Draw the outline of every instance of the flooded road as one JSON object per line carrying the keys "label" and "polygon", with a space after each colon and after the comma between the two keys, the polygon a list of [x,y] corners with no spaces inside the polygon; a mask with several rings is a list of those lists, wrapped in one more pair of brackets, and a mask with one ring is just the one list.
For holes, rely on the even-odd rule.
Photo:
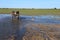
{"label": "flooded road", "polygon": [[[24,15],[21,15],[19,20],[16,19],[12,19],[12,16],[10,14],[0,14],[0,40],[10,40],[10,39],[14,39],[14,40],[24,40],[24,39],[27,40],[25,38],[31,35],[34,35],[35,34],[35,35],[38,35],[39,33],[40,37],[39,37],[41,40],[59,40],[59,37],[57,35],[59,35],[60,32],[60,27],[59,27],[60,26],[60,16],[54,16],[54,15],[41,15],[41,16],[24,16]],[[28,40],[34,40],[35,37],[33,37],[33,39],[30,38],[30,39],[28,39]],[[56,35],[56,37],[54,37]],[[27,36],[27,35],[29,35]],[[12,36],[12,38],[11,37]],[[26,33],[27,33],[27,34]],[[54,35],[55,34],[55,35]],[[52,35],[52,36],[51,35]],[[14,37],[13,37],[14,36]],[[58,38],[57,37],[58,37]]]}

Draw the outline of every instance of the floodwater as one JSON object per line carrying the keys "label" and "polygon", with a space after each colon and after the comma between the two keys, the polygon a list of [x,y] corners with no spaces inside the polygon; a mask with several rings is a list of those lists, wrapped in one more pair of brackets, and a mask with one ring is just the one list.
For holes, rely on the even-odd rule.
{"label": "floodwater", "polygon": [[[12,20],[12,15],[8,14],[0,14],[0,40],[6,40],[13,39],[14,37],[14,40],[22,40],[24,36],[24,35],[26,32],[28,28],[32,27],[33,30],[35,30],[39,31],[40,30],[37,26],[37,28],[34,26],[33,28],[32,25],[37,24],[44,24],[42,25],[49,24],[60,24],[60,16],[48,15],[34,16],[30,16],[20,15],[20,16],[19,20],[14,18]],[[50,39],[46,36],[43,36],[48,38],[48,40],[52,40]],[[11,37],[11,36],[15,36],[12,38]],[[44,32],[43,34],[45,34]],[[60,30],[60,29],[59,28],[59,30]],[[45,38],[45,40],[46,40],[46,39]]]}

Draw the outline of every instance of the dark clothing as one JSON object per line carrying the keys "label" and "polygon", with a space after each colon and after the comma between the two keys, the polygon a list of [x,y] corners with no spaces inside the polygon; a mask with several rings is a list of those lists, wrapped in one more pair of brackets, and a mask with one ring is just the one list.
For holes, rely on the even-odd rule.
{"label": "dark clothing", "polygon": [[17,11],[16,14],[19,14],[19,11]]}

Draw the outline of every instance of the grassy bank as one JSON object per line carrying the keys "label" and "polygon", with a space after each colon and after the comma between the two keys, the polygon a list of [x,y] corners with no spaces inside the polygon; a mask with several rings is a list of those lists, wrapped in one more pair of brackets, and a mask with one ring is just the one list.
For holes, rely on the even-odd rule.
{"label": "grassy bank", "polygon": [[8,13],[7,14],[11,13],[11,11],[15,10],[19,10],[22,16],[23,15],[60,15],[60,9],[0,9],[0,13],[4,14]]}

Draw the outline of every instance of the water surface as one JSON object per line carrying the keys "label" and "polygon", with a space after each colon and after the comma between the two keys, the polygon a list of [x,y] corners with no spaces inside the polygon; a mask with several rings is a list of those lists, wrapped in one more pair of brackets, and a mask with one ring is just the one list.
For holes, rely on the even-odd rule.
{"label": "water surface", "polygon": [[[60,16],[48,15],[35,16],[29,16],[21,15],[19,16],[19,20],[18,20],[13,19],[12,21],[12,15],[10,14],[0,14],[0,39],[3,40],[7,39],[10,35],[15,35],[20,36],[21,39],[26,31],[25,25],[31,23],[44,24],[60,24]],[[34,29],[34,28],[33,27],[33,29]]]}

